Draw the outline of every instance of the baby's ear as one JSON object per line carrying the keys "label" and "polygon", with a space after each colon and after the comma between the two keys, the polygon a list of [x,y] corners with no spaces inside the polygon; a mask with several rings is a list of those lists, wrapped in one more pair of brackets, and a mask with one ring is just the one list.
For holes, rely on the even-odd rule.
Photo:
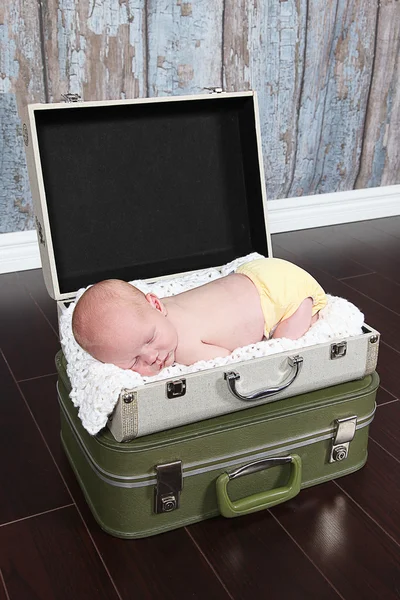
{"label": "baby's ear", "polygon": [[165,306],[163,303],[156,295],[152,293],[149,293],[145,295],[146,299],[151,306],[166,316],[167,315],[167,311]]}

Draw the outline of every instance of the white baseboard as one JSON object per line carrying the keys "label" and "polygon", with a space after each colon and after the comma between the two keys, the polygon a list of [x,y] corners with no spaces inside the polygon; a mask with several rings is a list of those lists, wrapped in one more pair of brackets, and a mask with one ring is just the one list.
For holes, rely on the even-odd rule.
{"label": "white baseboard", "polygon": [[271,233],[275,233],[298,230],[366,220],[400,215],[400,184],[375,188],[371,188],[318,195],[268,201],[268,219]]}
{"label": "white baseboard", "polygon": [[0,234],[0,273],[4,273],[41,268],[41,263],[38,243],[37,238],[36,230],[18,232]]}
{"label": "white baseboard", "polygon": [[[352,191],[268,201],[268,219],[271,233],[276,233],[331,225],[380,218],[400,215],[400,185],[394,185]],[[41,264],[36,231],[25,231],[12,233],[0,234],[0,273],[3,273],[41,268]]]}

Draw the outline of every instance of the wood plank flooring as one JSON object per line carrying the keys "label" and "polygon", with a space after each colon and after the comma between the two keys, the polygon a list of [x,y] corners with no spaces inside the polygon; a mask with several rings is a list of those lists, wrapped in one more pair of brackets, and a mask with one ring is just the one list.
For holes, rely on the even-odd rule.
{"label": "wood plank flooring", "polygon": [[371,428],[368,464],[357,473],[308,489],[286,504],[241,519],[216,518],[168,533],[141,540],[120,540],[103,533],[93,518],[61,448],[54,359],[59,346],[56,308],[45,289],[40,270],[0,275],[0,367],[2,431],[0,438],[0,600],[84,600],[93,598],[114,600],[263,599],[273,600],[324,599],[367,600],[400,598],[400,217],[398,217],[273,235],[274,255],[295,262],[313,274],[329,294],[344,296],[362,309],[367,323],[382,332],[378,371],[381,378],[377,412]]}

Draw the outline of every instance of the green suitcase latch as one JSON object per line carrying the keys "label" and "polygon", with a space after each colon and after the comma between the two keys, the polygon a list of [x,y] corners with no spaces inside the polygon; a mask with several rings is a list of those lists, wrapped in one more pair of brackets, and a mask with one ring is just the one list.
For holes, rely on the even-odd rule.
{"label": "green suitcase latch", "polygon": [[357,416],[350,417],[336,420],[336,428],[337,426],[335,437],[333,441],[329,463],[341,461],[347,458],[349,450],[349,444],[353,439],[356,431],[357,421]]}
{"label": "green suitcase latch", "polygon": [[182,461],[176,461],[174,462],[156,466],[157,480],[154,492],[155,492],[154,503],[154,512],[158,514],[159,513],[171,512],[179,508],[180,502],[180,493],[183,487],[182,466]]}

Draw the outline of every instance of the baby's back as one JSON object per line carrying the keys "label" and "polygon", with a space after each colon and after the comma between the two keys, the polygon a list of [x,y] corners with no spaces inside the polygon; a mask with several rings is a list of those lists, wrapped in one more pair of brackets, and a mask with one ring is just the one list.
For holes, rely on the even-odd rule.
{"label": "baby's back", "polygon": [[188,335],[205,343],[223,347],[231,351],[236,348],[261,341],[263,337],[264,325],[264,318],[261,307],[259,295],[256,288],[250,279],[244,275],[234,273],[179,295],[179,303],[191,319]]}

